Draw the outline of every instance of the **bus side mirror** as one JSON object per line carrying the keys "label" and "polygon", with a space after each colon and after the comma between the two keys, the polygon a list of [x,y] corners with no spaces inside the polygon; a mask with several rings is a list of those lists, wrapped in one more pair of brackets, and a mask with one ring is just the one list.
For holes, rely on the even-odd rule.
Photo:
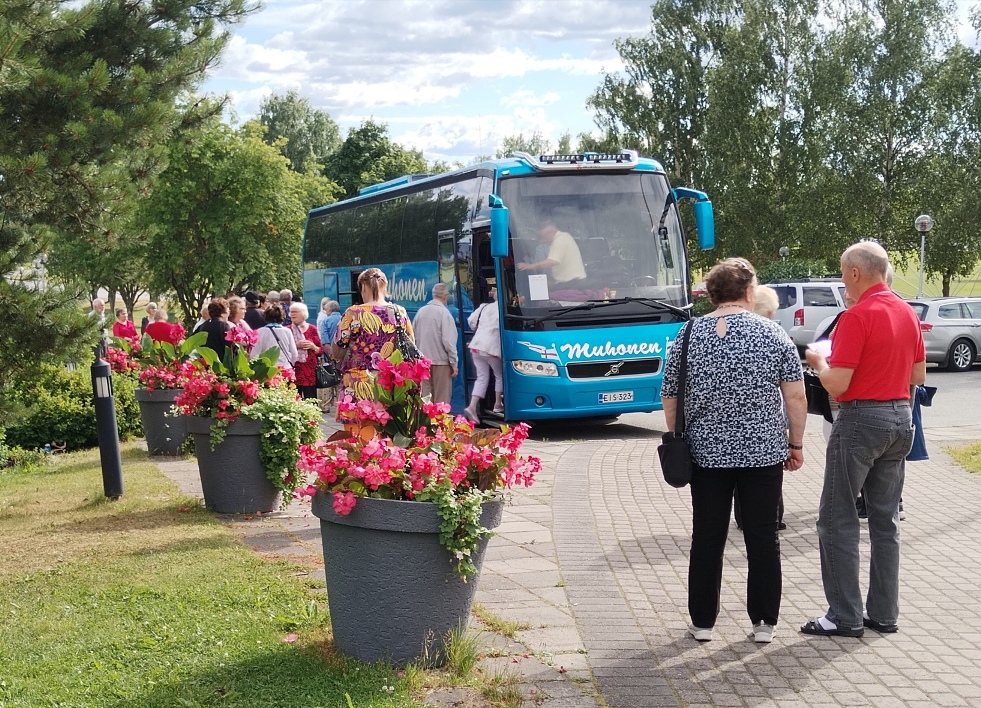
{"label": "bus side mirror", "polygon": [[714,248],[715,244],[715,231],[713,206],[710,200],[704,201],[696,201],[693,206],[698,238],[699,247],[704,250],[708,250]]}
{"label": "bus side mirror", "polygon": [[506,258],[509,254],[508,242],[509,232],[509,209],[503,205],[502,200],[497,195],[491,194],[488,199],[490,210],[491,256],[495,258]]}
{"label": "bus side mirror", "polygon": [[675,201],[686,198],[695,199],[694,213],[698,235],[699,247],[704,250],[712,249],[715,245],[714,213],[712,204],[705,192],[683,187],[678,187],[672,190]]}

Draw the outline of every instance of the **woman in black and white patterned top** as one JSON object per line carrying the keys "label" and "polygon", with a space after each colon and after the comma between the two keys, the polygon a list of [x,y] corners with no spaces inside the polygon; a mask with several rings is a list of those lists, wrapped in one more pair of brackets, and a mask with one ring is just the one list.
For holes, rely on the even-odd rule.
{"label": "woman in black and white patterned top", "polygon": [[[715,311],[692,321],[685,395],[686,436],[695,464],[692,481],[693,531],[689,570],[689,634],[701,641],[710,641],[719,610],[724,550],[728,534],[734,490],[738,490],[742,505],[743,529],[749,568],[746,606],[757,642],[770,642],[778,617],[782,590],[778,529],[778,506],[782,491],[783,470],[797,470],[803,465],[802,442],[807,407],[797,349],[781,326],[752,312],[756,280],[754,268],[742,258],[729,258],[712,268],[705,283]],[[681,346],[671,348],[663,380],[662,397],[668,430],[674,430]]]}

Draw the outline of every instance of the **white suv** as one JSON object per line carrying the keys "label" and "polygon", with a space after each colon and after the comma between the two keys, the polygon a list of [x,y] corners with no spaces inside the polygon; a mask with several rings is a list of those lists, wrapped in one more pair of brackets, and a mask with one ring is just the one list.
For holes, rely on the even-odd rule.
{"label": "white suv", "polygon": [[777,293],[779,305],[774,318],[788,333],[796,345],[802,349],[815,340],[818,325],[827,318],[845,309],[844,298],[844,285],[839,279],[827,278],[813,278],[796,281],[777,280],[765,283]]}

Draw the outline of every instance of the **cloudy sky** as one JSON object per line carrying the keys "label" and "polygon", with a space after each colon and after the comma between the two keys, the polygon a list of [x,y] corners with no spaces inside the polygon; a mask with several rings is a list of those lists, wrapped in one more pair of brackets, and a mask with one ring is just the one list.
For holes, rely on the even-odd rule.
{"label": "cloudy sky", "polygon": [[[521,132],[528,137],[538,130],[553,143],[567,130],[573,136],[596,129],[585,101],[600,84],[604,74],[623,68],[613,44],[615,38],[646,35],[651,24],[649,0],[264,0],[265,8],[236,28],[222,63],[203,87],[207,92],[229,93],[239,121],[252,117],[265,96],[296,90],[318,109],[328,112],[341,127],[342,135],[368,117],[388,124],[390,136],[405,146],[423,150],[427,159],[467,162],[476,155],[493,153],[503,137]],[[967,7],[977,0],[956,0],[966,25]]]}
{"label": "cloudy sky", "polygon": [[584,101],[599,86],[603,73],[622,68],[612,42],[619,37],[642,35],[649,29],[649,3],[642,0],[337,0],[314,2],[299,0],[265,0],[265,8],[237,28],[220,66],[204,88],[212,92],[229,92],[240,120],[253,115],[264,96],[294,89],[339,122],[343,134],[369,116],[388,124],[390,136],[407,146],[423,150],[427,158],[466,162],[476,154],[492,154],[503,136],[539,131],[554,142],[566,130],[574,136],[595,127]]}

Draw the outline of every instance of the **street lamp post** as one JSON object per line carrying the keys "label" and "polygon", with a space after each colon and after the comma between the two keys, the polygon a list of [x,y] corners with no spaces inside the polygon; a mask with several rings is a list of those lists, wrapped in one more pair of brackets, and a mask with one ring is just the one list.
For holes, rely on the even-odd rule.
{"label": "street lamp post", "polygon": [[924,272],[925,256],[925,239],[926,235],[932,228],[934,224],[932,217],[926,214],[920,214],[914,221],[915,228],[919,231],[921,240],[920,249],[919,272],[919,281],[917,297],[922,299],[923,293]]}
{"label": "street lamp post", "polygon": [[782,246],[778,249],[778,253],[784,262],[785,262],[790,252],[789,246]]}
{"label": "street lamp post", "polygon": [[108,363],[102,359],[102,344],[95,347],[95,360],[91,368],[95,411],[105,497],[117,500],[123,493],[123,486],[117,421],[111,382],[111,369]]}

